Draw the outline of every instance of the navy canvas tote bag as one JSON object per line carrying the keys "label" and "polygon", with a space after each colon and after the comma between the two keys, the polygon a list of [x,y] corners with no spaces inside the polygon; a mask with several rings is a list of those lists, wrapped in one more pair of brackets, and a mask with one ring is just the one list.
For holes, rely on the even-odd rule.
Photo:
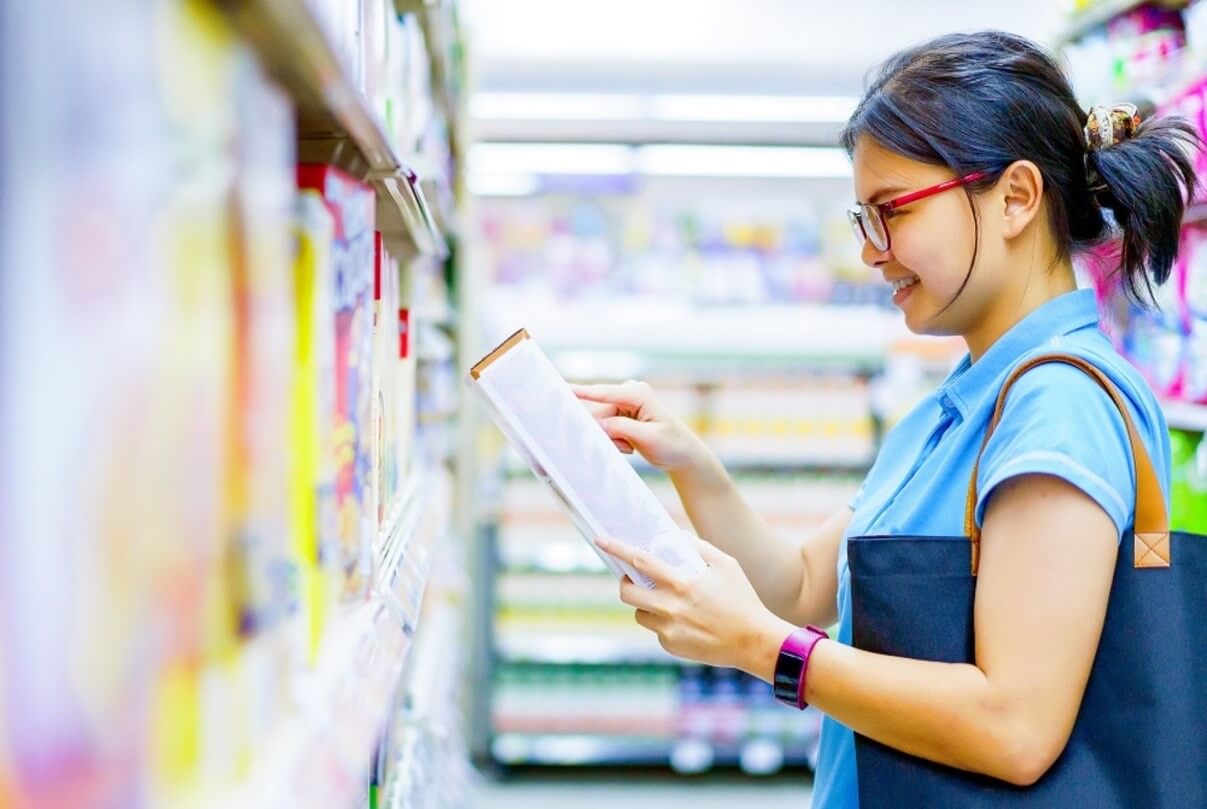
{"label": "navy canvas tote bag", "polygon": [[[981,450],[999,421],[1009,389],[1017,378],[1036,365],[1054,362],[1071,364],[1093,377],[1109,393],[1125,418],[1136,470],[1137,503],[1133,530],[1124,535],[1113,577],[1103,631],[1084,697],[1066,749],[1048,772],[1032,787],[1024,788],[913,757],[856,734],[857,768],[861,807],[1075,807],[1079,809],[1149,809],[1207,807],[1207,536],[1169,532],[1164,499],[1150,457],[1114,384],[1090,362],[1068,354],[1050,354],[1032,359],[1014,370],[1001,389]],[[980,532],[974,519],[978,460],[970,481],[963,537],[860,536],[849,539],[848,551],[852,593],[853,646],[874,652],[944,662],[975,663],[973,613]]]}

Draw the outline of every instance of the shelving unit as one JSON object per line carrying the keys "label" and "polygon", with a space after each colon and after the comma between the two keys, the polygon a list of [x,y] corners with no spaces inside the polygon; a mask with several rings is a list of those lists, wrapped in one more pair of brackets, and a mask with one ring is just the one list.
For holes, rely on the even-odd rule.
{"label": "shelving unit", "polygon": [[[530,765],[587,766],[639,765],[669,767],[686,772],[733,767],[755,774],[809,765],[817,739],[817,716],[786,711],[748,679],[724,680],[713,686],[689,685],[700,666],[672,657],[659,646],[656,637],[631,623],[631,611],[615,602],[615,580],[527,471],[507,462],[494,525],[485,533],[486,579],[492,583],[483,603],[494,606],[486,616],[492,701],[486,734],[486,754],[495,764],[507,767]],[[643,361],[643,370],[662,368],[679,388],[662,387],[658,376],[640,375],[675,401],[667,403],[694,423],[708,441],[708,423],[729,423],[713,408],[736,407],[751,394],[750,411],[787,434],[789,413],[781,425],[775,414],[789,405],[773,397],[816,384],[811,417],[816,419],[815,440],[838,431],[840,417],[851,419],[857,393],[868,414],[866,451],[844,462],[836,445],[829,464],[783,454],[762,458],[746,455],[730,470],[770,517],[801,531],[815,520],[804,487],[826,481],[813,499],[839,503],[853,494],[874,450],[875,430],[865,381],[884,356],[871,349],[871,336],[850,350],[863,353],[857,362],[806,352],[806,357],[764,349],[776,340],[760,333],[757,345],[729,345],[729,362],[718,352],[693,367],[681,355],[651,363],[649,348],[680,327],[673,312],[661,323],[643,328],[650,343],[626,346]],[[603,372],[611,346],[589,350],[590,339],[571,324],[565,331],[545,328],[553,359],[570,375],[590,373],[619,380],[625,376]],[[615,689],[634,688],[621,714],[610,719],[561,715],[554,694],[564,678],[589,677],[577,687],[584,701],[617,699]],[[541,720],[505,699],[506,682],[549,676],[549,705]],[[637,458],[634,464],[677,520],[687,522],[665,478]],[[697,736],[689,731],[694,710],[687,695],[693,687],[701,689],[702,717],[715,710],[717,726],[706,725]],[[820,334],[840,313],[828,310],[799,322],[783,321],[783,328]],[[711,350],[724,338],[706,335],[698,324],[690,335],[676,334],[677,345],[703,340]],[[664,702],[651,717],[636,707],[657,693]],[[654,670],[665,672],[646,686],[635,686],[627,679]],[[848,405],[822,406],[822,393],[853,397]],[[658,738],[632,738],[625,729],[646,725]],[[772,397],[761,410],[756,395],[764,384]],[[742,314],[748,324],[759,318],[754,312]],[[781,501],[795,491],[795,506]],[[683,397],[701,397],[695,406]],[[734,424],[745,423],[733,410]]]}
{"label": "shelving unit", "polygon": [[[456,123],[418,114],[396,127],[398,108],[434,95],[446,116],[459,115],[459,88],[430,88],[424,71],[347,51],[332,18],[396,37],[442,81],[460,81],[459,66],[443,64],[451,39],[428,52],[414,18],[400,19],[393,0],[335,3],[301,0],[170,0],[155,4],[54,3],[1,11],[6,70],[36,78],[0,100],[8,124],[0,141],[0,174],[25,180],[19,194],[0,193],[6,259],[21,254],[42,271],[4,275],[2,346],[15,345],[12,300],[25,300],[42,341],[23,355],[21,369],[0,362],[0,429],[34,436],[62,428],[52,452],[4,444],[2,461],[45,471],[25,486],[27,506],[10,511],[39,541],[4,546],[5,616],[38,615],[35,631],[52,640],[18,663],[6,658],[0,757],[0,806],[368,807],[384,781],[445,808],[471,803],[380,753],[400,725],[399,694],[439,704],[409,706],[410,713],[455,715],[464,671],[446,669],[421,629],[430,617],[446,633],[465,617],[442,559],[464,543],[454,526],[455,464],[431,449],[456,402],[432,412],[421,396],[431,376],[451,369],[455,355],[419,358],[398,337],[412,301],[417,325],[437,313],[455,341],[458,313],[449,281],[450,237],[458,224],[459,145],[442,140]],[[299,163],[320,163],[352,201],[309,184]],[[68,197],[79,218],[56,226],[56,241],[77,253],[57,253],[42,236]],[[450,742],[426,762],[466,774],[464,749]],[[60,511],[83,515],[62,521],[35,504],[59,483]],[[414,298],[412,264],[428,261],[430,294]],[[43,404],[61,400],[58,384],[79,386],[58,420]],[[436,667],[442,690],[414,687]],[[420,16],[443,15],[452,4],[414,9]],[[89,279],[70,271],[86,262],[97,274]]]}
{"label": "shelving unit", "polygon": [[[1171,527],[1196,530],[1207,511],[1207,497],[1202,480],[1203,434],[1207,427],[1207,405],[1176,399],[1172,391],[1191,399],[1202,399],[1201,369],[1204,322],[1202,230],[1207,221],[1207,202],[1194,198],[1183,215],[1182,242],[1171,275],[1158,293],[1158,310],[1146,310],[1124,302],[1117,284],[1097,279],[1100,309],[1111,314],[1108,325],[1121,351],[1144,373],[1160,396],[1173,450],[1171,462]],[[1133,2],[1102,2],[1074,21],[1061,42],[1073,74],[1073,84],[1086,96],[1106,93],[1107,82],[1095,80],[1108,56],[1112,62],[1111,80],[1122,95],[1136,102],[1144,115],[1181,115],[1202,135],[1207,124],[1203,116],[1203,87],[1207,72],[1207,55],[1203,51],[1203,4],[1176,0],[1158,4],[1181,15],[1139,16],[1112,32],[1102,32],[1110,19],[1137,10],[1144,4]],[[1201,182],[1207,174],[1207,154],[1194,154],[1191,159]],[[1093,267],[1106,263],[1096,255],[1087,262]],[[1102,98],[1084,98],[1082,103],[1104,103]],[[1160,57],[1150,62],[1148,56],[1159,51]]]}
{"label": "shelving unit", "polygon": [[[1091,4],[1087,10],[1073,14],[1056,39],[1062,43],[1073,41],[1106,24],[1117,17],[1145,4],[1151,0],[1098,0]],[[1156,4],[1169,8],[1184,8],[1187,4],[1186,0],[1165,0]]]}
{"label": "shelving unit", "polygon": [[268,69],[287,91],[298,108],[299,158],[303,161],[325,162],[337,166],[358,179],[373,182],[378,194],[379,227],[396,256],[405,256],[413,252],[445,258],[448,249],[421,186],[421,179],[409,161],[398,155],[362,92],[354,87],[309,7],[301,0],[253,0],[249,2],[213,0],[230,13],[240,29],[255,46]]}
{"label": "shelving unit", "polygon": [[717,767],[737,767],[752,774],[771,774],[783,768],[811,768],[815,762],[815,754],[809,745],[787,745],[763,740],[743,746],[617,736],[580,734],[566,735],[506,733],[493,739],[492,751],[497,761],[510,765],[547,765],[566,766],[581,765],[648,766],[668,767],[685,774],[702,772]]}
{"label": "shelving unit", "polygon": [[611,639],[597,635],[592,636],[581,633],[551,634],[513,638],[498,638],[494,651],[502,662],[558,664],[580,663],[585,664],[644,664],[683,665],[680,661],[668,654],[659,646],[655,637],[647,633],[619,639]]}

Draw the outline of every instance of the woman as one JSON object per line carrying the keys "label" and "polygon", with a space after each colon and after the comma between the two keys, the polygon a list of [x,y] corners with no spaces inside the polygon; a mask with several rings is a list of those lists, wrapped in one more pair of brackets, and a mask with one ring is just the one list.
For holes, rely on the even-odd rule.
{"label": "woman", "polygon": [[[1133,528],[1137,495],[1133,450],[1151,457],[1158,510],[1169,497],[1169,448],[1165,421],[1153,393],[1099,330],[1094,293],[1076,290],[1070,255],[1112,236],[1112,219],[1122,235],[1121,278],[1136,298],[1167,279],[1177,248],[1181,216],[1195,177],[1187,153],[1198,141],[1187,124],[1170,120],[1143,121],[1125,106],[1083,112],[1056,62],[1034,44],[1006,33],[949,35],[896,55],[882,68],[844,130],[842,141],[853,161],[856,208],[851,214],[864,261],[895,287],[894,302],[915,334],[961,335],[969,353],[941,386],[890,432],[857,496],[801,541],[779,537],[746,505],[725,470],[704,444],[641,383],[577,388],[614,443],[668,472],[702,541],[707,571],[688,581],[614,537],[599,540],[602,550],[627,559],[659,584],[651,591],[623,581],[620,596],[672,654],[717,665],[739,668],[786,688],[825,714],[813,805],[831,809],[877,798],[889,805],[927,805],[921,796],[877,794],[856,768],[855,738],[944,773],[976,773],[976,790],[994,784],[1021,792],[1040,781],[1069,746],[1102,635],[1122,536]],[[977,488],[968,514],[980,536],[969,593],[969,657],[966,663],[916,659],[852,648],[850,539],[871,536],[965,537],[966,492],[971,477]],[[998,394],[1010,372],[1026,359],[1056,350],[1085,359],[1120,390],[1139,442],[1131,447],[1124,415],[1102,386],[1079,368],[1055,362],[1029,370],[1013,384],[998,428],[981,448]],[[1078,776],[1104,779],[1085,794],[1105,796],[1111,773]],[[838,624],[835,640],[812,627]]]}

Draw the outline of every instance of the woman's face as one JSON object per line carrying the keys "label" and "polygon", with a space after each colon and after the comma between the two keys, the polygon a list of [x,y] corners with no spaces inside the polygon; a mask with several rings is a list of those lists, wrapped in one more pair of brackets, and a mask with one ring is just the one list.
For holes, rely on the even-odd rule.
{"label": "woman's face", "polygon": [[[969,272],[976,244],[977,225],[965,189],[956,187],[899,208],[886,222],[891,238],[890,250],[880,252],[869,240],[863,245],[862,260],[869,266],[880,271],[888,283],[915,277],[918,282],[894,294],[893,303],[903,311],[907,327],[917,334],[968,334],[974,327],[994,291],[992,274],[984,268],[993,265],[1002,240],[994,238],[992,217],[982,216],[976,266]],[[855,196],[860,203],[882,203],[957,177],[950,169],[909,159],[885,149],[865,135],[858,140],[853,155]]]}

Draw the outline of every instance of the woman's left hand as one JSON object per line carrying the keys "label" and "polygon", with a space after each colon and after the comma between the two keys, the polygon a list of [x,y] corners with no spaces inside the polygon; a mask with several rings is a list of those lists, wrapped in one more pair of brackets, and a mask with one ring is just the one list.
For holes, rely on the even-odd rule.
{"label": "woman's left hand", "polygon": [[603,551],[626,562],[655,582],[655,589],[649,590],[625,577],[620,584],[620,600],[636,609],[636,623],[656,633],[663,648],[673,655],[717,666],[739,668],[770,681],[779,645],[794,627],[773,614],[764,606],[737,561],[708,542],[698,539],[698,550],[708,567],[696,574],[681,574],[656,557],[615,539],[599,538],[596,543]]}

